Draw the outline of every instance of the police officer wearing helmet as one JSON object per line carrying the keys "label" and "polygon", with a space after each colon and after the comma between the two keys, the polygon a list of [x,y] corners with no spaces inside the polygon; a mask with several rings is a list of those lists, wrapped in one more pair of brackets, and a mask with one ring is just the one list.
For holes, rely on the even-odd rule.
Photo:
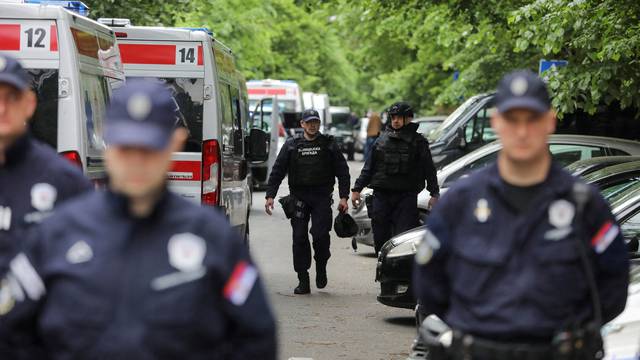
{"label": "police officer wearing helmet", "polygon": [[313,239],[313,248],[316,267],[316,286],[321,289],[327,285],[326,265],[330,257],[330,234],[332,219],[332,195],[336,176],[338,180],[339,194],[340,199],[338,210],[345,213],[348,209],[348,199],[350,180],[349,169],[345,159],[332,137],[319,133],[320,119],[317,110],[309,109],[303,112],[301,123],[304,133],[286,141],[278,155],[270,174],[266,196],[265,210],[271,216],[275,197],[283,178],[288,175],[289,188],[296,207],[291,218],[293,234],[293,255],[294,269],[298,276],[299,284],[294,290],[295,294],[310,294],[310,283],[308,270],[311,266],[311,248],[309,242],[308,222],[312,220],[311,232]]}
{"label": "police officer wearing helmet", "polygon": [[175,129],[174,103],[168,90],[160,83],[143,80],[132,80],[115,92],[107,111],[105,162],[110,181],[108,190],[82,196],[63,205],[29,237],[29,246],[12,260],[10,273],[3,280],[0,322],[17,327],[30,327],[38,335],[45,353],[52,359],[276,359],[276,345],[274,320],[255,267],[243,242],[221,214],[211,209],[197,206],[167,190],[166,173],[170,169],[172,152],[180,150],[186,138],[185,129]]}
{"label": "police officer wearing helmet", "polygon": [[389,122],[374,144],[352,191],[352,201],[355,206],[360,199],[360,193],[364,187],[368,186],[374,190],[372,206],[369,210],[372,221],[372,226],[376,255],[380,250],[383,244],[393,236],[417,226],[419,219],[417,204],[417,195],[425,186],[425,179],[427,184],[426,188],[431,193],[430,208],[437,200],[439,193],[436,171],[426,139],[417,132],[418,125],[411,122],[413,115],[413,110],[407,102],[397,102],[388,109]]}
{"label": "police officer wearing helmet", "polygon": [[600,359],[603,355],[600,327],[620,314],[625,307],[629,277],[628,253],[619,228],[607,204],[598,191],[573,177],[552,160],[547,144],[548,136],[555,131],[556,119],[545,84],[531,71],[519,71],[506,75],[500,82],[496,96],[497,112],[492,116],[491,123],[503,146],[496,163],[457,182],[437,204],[427,220],[428,231],[415,256],[414,282],[417,297],[426,311],[437,315],[453,329],[452,347],[446,348],[430,340],[433,351],[452,359]]}

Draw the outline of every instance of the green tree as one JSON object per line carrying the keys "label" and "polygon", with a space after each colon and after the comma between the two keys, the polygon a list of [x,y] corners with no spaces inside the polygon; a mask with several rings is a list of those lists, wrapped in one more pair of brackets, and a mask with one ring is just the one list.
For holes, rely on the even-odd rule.
{"label": "green tree", "polygon": [[194,2],[187,0],[83,0],[90,8],[91,17],[96,18],[104,17],[107,18],[126,18],[131,19],[134,25],[159,26],[172,26],[182,19],[186,14],[196,10]]}
{"label": "green tree", "polygon": [[549,86],[554,95],[554,106],[562,112],[572,112],[578,109],[582,109],[590,113],[595,113],[599,105],[617,103],[622,109],[630,107],[640,110],[640,21],[640,2],[632,0],[572,1],[568,0],[538,0],[513,12],[508,19],[517,38],[516,51],[534,51],[542,57],[565,59],[569,61],[569,66],[561,69],[550,76]]}

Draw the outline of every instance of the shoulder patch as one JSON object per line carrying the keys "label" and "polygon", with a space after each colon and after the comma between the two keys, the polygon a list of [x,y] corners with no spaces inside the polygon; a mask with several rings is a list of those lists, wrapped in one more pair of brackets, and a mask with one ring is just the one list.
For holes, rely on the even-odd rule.
{"label": "shoulder patch", "polygon": [[245,303],[251,292],[254,286],[258,276],[258,273],[255,267],[245,261],[239,261],[236,265],[223,290],[223,296],[234,305],[241,306]]}

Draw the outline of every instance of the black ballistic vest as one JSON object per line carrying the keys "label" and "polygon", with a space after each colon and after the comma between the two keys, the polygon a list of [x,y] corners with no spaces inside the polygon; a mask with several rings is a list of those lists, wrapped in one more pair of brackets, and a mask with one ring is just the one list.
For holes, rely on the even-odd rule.
{"label": "black ballistic vest", "polygon": [[291,158],[291,163],[289,167],[289,185],[294,187],[299,186],[333,186],[335,177],[333,163],[330,149],[331,137],[320,134],[313,141],[307,141],[303,136],[294,140],[294,152]]}
{"label": "black ballistic vest", "polygon": [[424,186],[424,170],[419,167],[422,166],[418,152],[418,143],[420,135],[407,126],[399,131],[387,129],[378,138],[374,152],[374,172],[371,180],[370,187],[374,189],[383,189],[397,191],[417,191]]}

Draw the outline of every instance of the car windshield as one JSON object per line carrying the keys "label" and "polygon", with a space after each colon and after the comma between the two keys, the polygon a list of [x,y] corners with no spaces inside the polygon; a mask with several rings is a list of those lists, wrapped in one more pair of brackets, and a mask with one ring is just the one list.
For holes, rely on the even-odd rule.
{"label": "car windshield", "polygon": [[428,139],[430,143],[438,141],[441,137],[449,132],[457,123],[457,119],[459,118],[471,108],[476,102],[479,98],[479,96],[475,96],[470,98],[461,105],[452,113],[436,128],[428,135]]}
{"label": "car windshield", "polygon": [[418,123],[418,127],[417,132],[428,138],[431,132],[435,131],[435,130],[441,123],[442,122],[434,121],[419,121],[421,122],[416,122]]}
{"label": "car windshield", "polygon": [[32,88],[36,94],[38,104],[34,115],[30,123],[31,131],[35,138],[50,145],[54,148],[57,148],[58,120],[58,69],[27,69],[32,77]]}

